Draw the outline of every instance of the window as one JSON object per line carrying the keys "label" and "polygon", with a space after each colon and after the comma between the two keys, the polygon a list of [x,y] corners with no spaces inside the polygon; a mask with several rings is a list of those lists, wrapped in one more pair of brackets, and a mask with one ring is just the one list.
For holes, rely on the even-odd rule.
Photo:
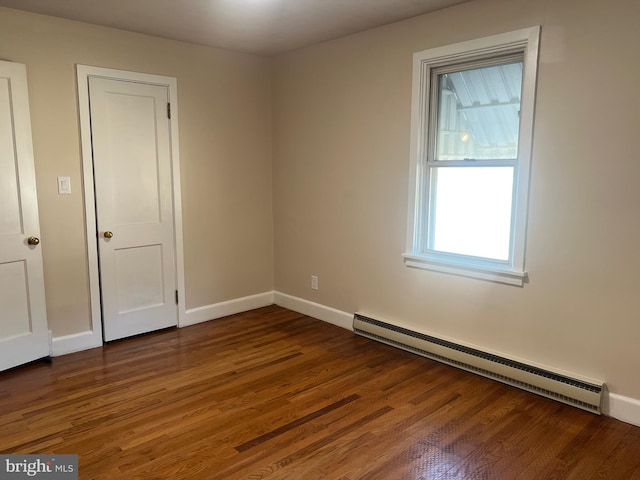
{"label": "window", "polygon": [[526,277],[524,266],[524,253],[539,32],[539,26],[513,32],[420,52],[414,54],[411,145],[412,175],[410,189],[407,252],[404,256],[407,266],[457,274],[522,286]]}

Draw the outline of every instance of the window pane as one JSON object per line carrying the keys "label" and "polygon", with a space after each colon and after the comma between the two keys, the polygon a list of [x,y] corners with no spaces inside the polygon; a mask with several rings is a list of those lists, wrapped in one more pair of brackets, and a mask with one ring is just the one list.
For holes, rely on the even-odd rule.
{"label": "window pane", "polygon": [[436,137],[435,160],[494,159],[513,159],[517,158],[522,78],[522,60],[510,63],[445,73],[437,75],[438,95],[437,127]]}
{"label": "window pane", "polygon": [[432,175],[429,248],[436,251],[509,261],[514,167],[443,167],[431,169]]}

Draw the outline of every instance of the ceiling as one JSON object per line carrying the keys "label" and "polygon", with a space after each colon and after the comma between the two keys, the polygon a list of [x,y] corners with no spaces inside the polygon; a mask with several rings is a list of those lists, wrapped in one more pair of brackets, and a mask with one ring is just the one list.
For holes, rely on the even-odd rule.
{"label": "ceiling", "polygon": [[171,39],[264,55],[273,55],[343,36],[465,2],[470,0],[0,0],[0,6],[23,10],[158,36]]}

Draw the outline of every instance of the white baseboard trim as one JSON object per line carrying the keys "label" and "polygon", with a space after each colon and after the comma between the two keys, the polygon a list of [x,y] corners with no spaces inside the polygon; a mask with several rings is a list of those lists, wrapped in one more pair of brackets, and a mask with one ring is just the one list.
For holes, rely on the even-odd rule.
{"label": "white baseboard trim", "polygon": [[[353,331],[353,314],[349,313],[276,291],[272,291],[187,310],[184,323],[178,326],[184,327],[274,304],[335,325]],[[58,356],[102,346],[102,340],[100,332],[87,331],[74,334],[51,338],[51,356]],[[613,393],[608,393],[603,410],[604,414],[621,421],[640,427],[640,400]]]}
{"label": "white baseboard trim", "polygon": [[318,319],[338,326],[353,331],[353,314],[342,311],[316,303],[276,291],[274,294],[274,303],[280,306]]}
{"label": "white baseboard trim", "polygon": [[102,346],[102,340],[101,335],[95,335],[93,331],[87,331],[74,334],[52,338],[51,343],[51,355],[55,357],[84,350],[100,347]]}
{"label": "white baseboard trim", "polygon": [[[353,315],[342,311],[290,295],[275,291],[273,294],[273,303],[283,307],[338,326],[349,330],[353,330]],[[604,414],[616,419],[633,425],[640,426],[640,400],[613,393],[609,393],[603,409]]]}
{"label": "white baseboard trim", "polygon": [[622,421],[636,426],[640,426],[640,400],[613,393],[608,393],[608,411],[603,412],[609,416]]}
{"label": "white baseboard trim", "polygon": [[272,291],[263,293],[222,302],[186,310],[185,321],[178,327],[184,327],[239,313],[274,304],[274,293]]}

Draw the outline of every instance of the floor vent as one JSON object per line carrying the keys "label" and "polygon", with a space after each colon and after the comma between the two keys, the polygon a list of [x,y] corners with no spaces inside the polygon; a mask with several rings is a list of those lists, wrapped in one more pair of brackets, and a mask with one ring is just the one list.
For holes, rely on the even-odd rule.
{"label": "floor vent", "polygon": [[353,324],[355,333],[420,355],[444,363],[565,403],[597,414],[601,413],[602,396],[604,385],[584,382],[580,380],[458,344],[377,320],[355,313]]}

